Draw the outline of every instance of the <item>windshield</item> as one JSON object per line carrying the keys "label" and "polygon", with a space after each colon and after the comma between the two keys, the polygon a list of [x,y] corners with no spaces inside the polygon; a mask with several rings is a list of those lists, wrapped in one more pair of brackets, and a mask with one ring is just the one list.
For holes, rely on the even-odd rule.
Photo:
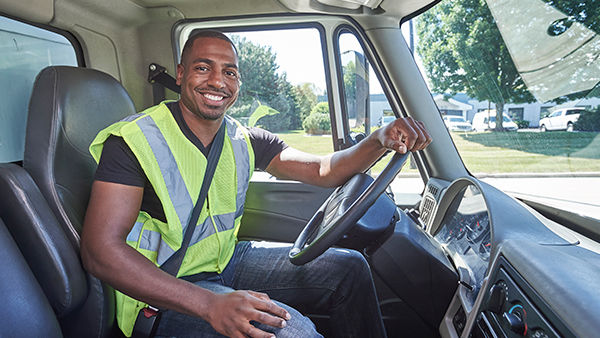
{"label": "windshield", "polygon": [[[508,117],[504,116],[503,117],[503,122],[511,122],[511,121]],[[496,117],[494,116],[490,116],[490,122],[494,122],[496,121]]]}
{"label": "windshield", "polygon": [[463,123],[465,122],[464,118],[458,117],[450,117],[449,120],[451,122],[463,122]]}
{"label": "windshield", "polygon": [[[600,101],[598,85],[600,78],[600,2],[595,1],[545,0],[499,0],[461,1],[443,0],[429,10],[410,21],[407,25],[412,25],[415,58],[434,96],[447,98],[463,104],[461,114],[472,124],[477,113],[485,111],[490,123],[502,118],[502,122],[491,125],[476,118],[476,131],[472,133],[449,131],[467,168],[475,176],[517,197],[529,199],[600,220],[600,135]],[[549,114],[567,110],[577,110],[577,114]],[[511,120],[518,126],[517,132],[507,126]],[[550,115],[557,118],[542,119]]]}

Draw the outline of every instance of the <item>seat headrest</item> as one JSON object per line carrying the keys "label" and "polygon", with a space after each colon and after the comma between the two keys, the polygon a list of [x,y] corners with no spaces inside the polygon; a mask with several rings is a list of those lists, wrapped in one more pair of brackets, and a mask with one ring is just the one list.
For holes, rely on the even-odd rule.
{"label": "seat headrest", "polygon": [[120,83],[108,74],[92,69],[64,66],[52,66],[44,69],[38,74],[32,92],[29,108],[23,166],[30,174],[38,186],[67,233],[77,245],[88,200],[96,165],[87,148],[99,131],[112,123],[136,112],[132,100]]}

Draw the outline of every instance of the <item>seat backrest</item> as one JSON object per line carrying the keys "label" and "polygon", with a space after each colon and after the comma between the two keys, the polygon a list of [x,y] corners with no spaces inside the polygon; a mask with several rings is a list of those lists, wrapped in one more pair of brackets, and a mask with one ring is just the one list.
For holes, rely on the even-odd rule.
{"label": "seat backrest", "polygon": [[136,112],[132,100],[119,82],[109,75],[92,69],[64,66],[51,66],[42,70],[35,81],[29,106],[23,166],[31,175],[75,247],[79,248],[79,238],[87,205],[96,164],[88,150],[89,145],[99,131],[110,124]]}
{"label": "seat backrest", "polygon": [[[51,66],[42,70],[36,78],[30,100],[23,165],[27,175],[22,175],[16,167],[6,169],[12,174],[31,177],[35,183],[36,189],[29,187],[23,190],[32,196],[40,195],[44,201],[32,203],[30,208],[18,208],[7,213],[17,212],[25,219],[32,219],[31,226],[55,228],[50,221],[46,222],[42,219],[36,224],[36,214],[45,208],[39,206],[47,202],[46,209],[51,210],[55,220],[62,230],[74,255],[69,254],[62,240],[56,241],[52,240],[60,237],[49,236],[50,241],[26,248],[37,252],[32,256],[38,256],[45,250],[51,255],[60,256],[53,275],[59,277],[57,281],[47,276],[48,270],[38,264],[31,266],[38,280],[51,283],[54,289],[65,288],[62,294],[74,296],[61,298],[51,304],[61,306],[61,301],[67,301],[69,305],[59,318],[63,334],[68,337],[105,337],[115,333],[114,291],[91,275],[82,270],[79,254],[80,236],[96,164],[88,151],[90,143],[99,131],[112,123],[135,113],[133,102],[119,82],[107,74],[91,69],[63,66]],[[71,269],[76,277],[62,280],[62,269]],[[27,179],[22,179],[18,182],[6,184],[12,189],[18,190]],[[83,297],[79,297],[81,284],[80,272],[84,277]],[[18,215],[12,221],[18,222]]]}
{"label": "seat backrest", "polygon": [[43,292],[17,247],[2,221],[0,219],[0,263],[0,272],[2,276],[0,280],[0,293],[3,297],[2,307],[0,307],[0,337],[61,337],[61,330],[54,313]]}

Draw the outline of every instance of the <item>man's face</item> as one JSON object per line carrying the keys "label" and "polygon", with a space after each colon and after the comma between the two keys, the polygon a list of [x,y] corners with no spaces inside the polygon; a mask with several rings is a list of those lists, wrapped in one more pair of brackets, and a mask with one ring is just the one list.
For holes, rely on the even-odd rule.
{"label": "man's face", "polygon": [[237,55],[232,45],[228,42],[218,38],[206,37],[195,40],[192,47],[187,55],[177,67],[177,84],[181,86],[181,100],[186,108],[200,118],[211,120],[216,120],[222,117],[230,106],[234,104],[238,96],[240,86]]}

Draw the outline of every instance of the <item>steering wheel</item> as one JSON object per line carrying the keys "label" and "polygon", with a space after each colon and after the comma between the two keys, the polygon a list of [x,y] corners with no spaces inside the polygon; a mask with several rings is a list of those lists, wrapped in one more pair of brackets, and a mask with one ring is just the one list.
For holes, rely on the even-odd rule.
{"label": "steering wheel", "polygon": [[354,176],[343,185],[335,189],[334,191],[312,217],[299,235],[289,252],[288,256],[291,262],[296,265],[306,264],[319,256],[332,246],[345,234],[350,230],[376,201],[400,171],[408,156],[408,152],[404,154],[395,153],[381,174],[364,190],[357,186],[361,173]]}

